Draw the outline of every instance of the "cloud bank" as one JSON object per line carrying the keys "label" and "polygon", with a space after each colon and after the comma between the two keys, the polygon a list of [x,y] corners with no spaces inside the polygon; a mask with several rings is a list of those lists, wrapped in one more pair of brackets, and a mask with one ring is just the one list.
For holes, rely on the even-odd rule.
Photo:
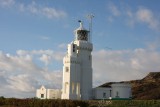
{"label": "cloud bank", "polygon": [[0,0],[0,6],[3,7],[10,7],[14,5],[15,3],[15,1],[13,0]]}
{"label": "cloud bank", "polygon": [[[36,89],[43,85],[43,84],[49,88],[61,88],[62,76],[62,71],[54,69],[51,69],[48,67],[51,61],[53,62],[57,62],[61,61],[62,63],[62,56],[64,56],[63,53],[60,53],[49,50],[34,50],[32,51],[18,50],[16,55],[12,55],[1,52],[0,53],[0,84],[2,88],[0,90],[0,94],[1,96],[10,97],[18,97],[22,98],[29,97],[34,97],[35,95]],[[39,63],[43,62],[42,63],[42,64]],[[9,93],[12,92],[12,94]]]}
{"label": "cloud bank", "polygon": [[150,72],[155,72],[160,71],[160,65],[159,67],[160,59],[160,53],[156,51],[146,50],[148,49],[144,49],[138,48],[140,49],[130,50],[120,50],[112,51],[100,50],[96,52],[93,52],[93,73],[94,71],[93,80],[94,86],[100,85],[103,83],[113,81],[122,81],[131,80],[140,79],[147,75]]}
{"label": "cloud bank", "polygon": [[[7,53],[0,52],[0,84],[2,88],[0,90],[0,94],[1,96],[10,97],[18,97],[22,98],[29,97],[35,97],[35,93],[37,88],[38,88],[42,85],[44,85],[49,88],[61,88],[62,80],[62,68],[63,64],[62,60],[64,56],[64,52],[55,52],[51,50],[35,50],[31,51],[21,50],[17,50],[17,51],[16,55],[12,55]],[[102,50],[94,51],[93,54],[93,85],[94,87],[102,84],[106,82],[115,81],[123,81],[127,80],[140,79],[147,75],[149,72],[153,72],[160,71],[160,53],[153,49],[146,49],[138,48],[140,49],[130,50]],[[58,63],[60,62],[61,69],[51,68],[50,67],[52,62]]]}

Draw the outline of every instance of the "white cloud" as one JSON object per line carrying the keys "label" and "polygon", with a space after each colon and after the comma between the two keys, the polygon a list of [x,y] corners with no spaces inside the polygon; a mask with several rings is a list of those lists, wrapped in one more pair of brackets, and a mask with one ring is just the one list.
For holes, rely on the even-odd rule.
{"label": "white cloud", "polygon": [[[25,7],[23,5],[23,10],[29,11],[31,13],[37,15],[42,15],[50,19],[58,18],[62,18],[67,16],[67,13],[65,11],[56,9],[52,7],[53,8],[49,7],[43,7],[37,4],[35,4],[37,3],[33,1],[31,5],[30,3],[29,5]],[[20,8],[22,11],[21,7],[22,9],[22,5],[19,6],[21,6]]]}
{"label": "white cloud", "polygon": [[34,55],[43,55],[43,54],[48,56],[51,58],[48,58],[54,60],[58,61],[62,61],[63,59],[63,57],[65,53],[63,52],[56,52],[52,50],[37,50],[27,51],[23,50],[19,50],[18,49],[17,54],[21,56],[26,56],[24,55],[30,54],[31,56]]}
{"label": "white cloud", "polygon": [[127,9],[126,13],[129,17],[133,17],[133,13],[131,11]]}
{"label": "white cloud", "polygon": [[146,24],[148,28],[158,31],[160,30],[160,22],[158,18],[159,17],[156,17],[155,13],[151,10],[147,8],[141,7],[139,9],[134,12],[129,9],[125,9],[127,10],[125,11],[127,16],[126,19],[127,17],[127,24],[132,27],[136,25],[135,24],[139,23],[144,24]]}
{"label": "white cloud", "polygon": [[134,27],[136,20],[135,19],[135,15],[130,9],[126,9],[126,14],[128,19],[127,20],[127,25],[131,26],[129,27]]}
{"label": "white cloud", "polygon": [[44,54],[40,57],[40,60],[44,62],[46,66],[50,63],[51,59],[51,56]]}
{"label": "white cloud", "polygon": [[[52,71],[48,72],[43,72],[43,74],[48,86],[50,86],[50,88],[60,89],[62,84],[62,72],[60,71]],[[54,83],[54,84],[53,85],[53,83]]]}
{"label": "white cloud", "polygon": [[19,11],[24,12],[25,10],[25,5],[23,4],[19,4],[18,7]]}
{"label": "white cloud", "polygon": [[43,40],[49,40],[50,38],[46,36],[41,36],[40,38]]}
{"label": "white cloud", "polygon": [[31,13],[35,14],[38,14],[39,13],[39,9],[38,9],[36,4],[33,0],[32,4],[30,4],[24,8],[28,9]]}
{"label": "white cloud", "polygon": [[133,11],[131,7],[127,5],[125,5],[127,6],[123,5],[122,4],[123,8],[120,8],[116,5],[112,3],[109,3],[108,8],[109,8],[109,12],[112,13],[108,16],[107,20],[110,22],[113,22],[115,17],[123,18],[125,22],[126,21],[127,21],[127,25],[131,26],[129,27],[133,27],[137,24],[144,24],[149,28],[153,30],[160,31],[160,20],[158,16],[157,14],[156,16],[156,13],[150,9],[145,7],[140,7],[138,8],[137,6],[137,10]]}
{"label": "white cloud", "polygon": [[60,10],[57,10],[53,8],[45,7],[46,8],[42,8],[41,12],[40,10],[41,14],[44,14],[42,15],[46,16],[51,19],[54,18],[66,17],[67,15],[64,11]]}
{"label": "white cloud", "polygon": [[110,11],[113,16],[120,16],[121,14],[121,13],[118,8],[117,6],[112,3],[111,2],[108,6],[108,7]]}
{"label": "white cloud", "polygon": [[61,44],[60,45],[59,43],[58,48],[62,48],[63,49],[68,48],[66,46],[68,45],[64,43]]}
{"label": "white cloud", "polygon": [[14,5],[15,3],[15,1],[13,0],[0,0],[0,6],[3,7],[10,7]]}
{"label": "white cloud", "polygon": [[160,44],[160,38],[156,38],[156,40],[155,41],[146,43],[146,45],[150,51],[154,51],[160,48],[159,42]]}
{"label": "white cloud", "polygon": [[20,71],[24,69],[26,69],[24,70],[30,72],[38,69],[38,67],[33,63],[32,58],[30,55],[20,56],[14,56],[5,54],[1,52],[0,55],[0,64],[1,68],[0,68],[1,70],[10,71],[19,70],[17,71],[21,70]]}
{"label": "white cloud", "polygon": [[42,16],[46,17],[50,19],[61,18],[63,18],[67,16],[67,14],[64,10],[58,9],[56,9],[53,7],[42,6],[38,4],[34,1],[31,2],[33,3],[27,4],[22,3],[12,0],[0,0],[0,6],[5,8],[8,7],[15,8],[19,11],[21,12],[28,13],[35,15]]}
{"label": "white cloud", "polygon": [[149,27],[153,29],[157,29],[156,30],[160,29],[160,21],[157,20],[159,19],[156,19],[153,13],[150,9],[144,8],[139,8],[137,12],[136,13],[136,17],[138,21],[148,24],[148,28]]}
{"label": "white cloud", "polygon": [[9,84],[8,87],[12,90],[16,90],[20,92],[34,92],[35,90],[35,86],[36,86],[38,82],[35,80],[34,79],[34,78],[29,76],[25,74],[19,74],[21,75],[13,76],[9,76],[8,80],[7,80]]}

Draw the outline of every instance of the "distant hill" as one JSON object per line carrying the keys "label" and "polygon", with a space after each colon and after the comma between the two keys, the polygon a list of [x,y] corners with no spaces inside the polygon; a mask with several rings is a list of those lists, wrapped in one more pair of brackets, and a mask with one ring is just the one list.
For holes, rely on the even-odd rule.
{"label": "distant hill", "polygon": [[132,93],[133,99],[160,99],[160,72],[150,72],[147,76],[140,80],[123,81],[121,82],[112,82],[106,83],[98,87],[111,87],[109,86],[113,83],[130,83],[132,86]]}

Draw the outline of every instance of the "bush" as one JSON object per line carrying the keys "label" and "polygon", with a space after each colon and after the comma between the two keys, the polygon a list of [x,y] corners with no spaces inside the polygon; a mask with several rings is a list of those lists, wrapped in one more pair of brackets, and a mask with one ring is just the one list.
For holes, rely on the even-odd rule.
{"label": "bush", "polygon": [[34,99],[22,99],[8,98],[0,97],[0,107],[78,107],[76,106],[85,107],[160,107],[160,100],[92,100],[88,101],[74,100],[62,100],[59,99],[55,100],[47,99],[43,100],[39,99],[32,98]]}

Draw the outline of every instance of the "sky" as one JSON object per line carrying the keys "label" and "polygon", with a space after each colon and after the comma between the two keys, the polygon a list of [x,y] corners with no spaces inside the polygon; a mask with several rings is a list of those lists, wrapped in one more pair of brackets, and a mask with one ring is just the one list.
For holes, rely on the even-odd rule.
{"label": "sky", "polygon": [[63,57],[65,56],[67,49],[67,44],[71,43],[74,39],[74,30],[78,28],[79,26],[78,20],[82,20],[85,28],[89,29],[89,20],[87,19],[87,15],[92,14],[94,15],[92,26],[92,41],[94,49],[92,53],[93,83],[93,88],[107,82],[116,81],[123,81],[141,79],[146,76],[150,72],[159,72],[160,70],[160,17],[160,0],[99,0],[101,1],[93,0],[0,0],[0,88],[0,96],[8,97],[25,98],[36,97],[36,89],[43,85],[47,88],[61,89],[62,85],[62,77]]}

